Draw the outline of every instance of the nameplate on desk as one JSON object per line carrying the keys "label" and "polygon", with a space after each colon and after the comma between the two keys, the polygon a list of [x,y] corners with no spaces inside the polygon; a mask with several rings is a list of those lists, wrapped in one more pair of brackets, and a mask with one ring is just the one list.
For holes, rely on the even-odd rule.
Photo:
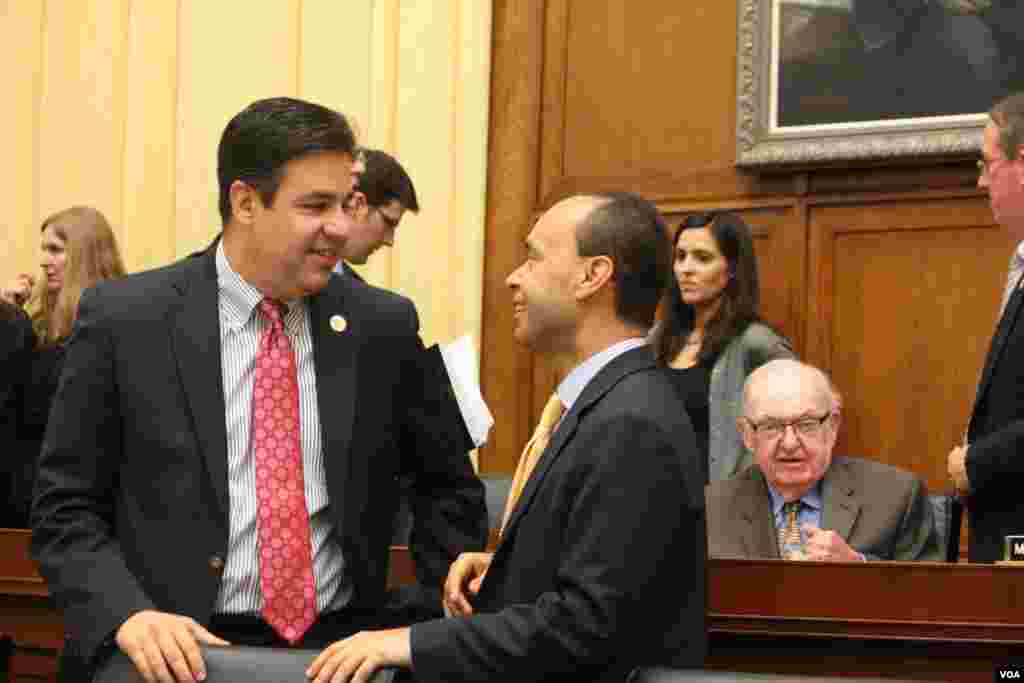
{"label": "nameplate on desk", "polygon": [[1024,562],[1024,535],[1007,535],[1005,539],[1004,561],[1011,562]]}

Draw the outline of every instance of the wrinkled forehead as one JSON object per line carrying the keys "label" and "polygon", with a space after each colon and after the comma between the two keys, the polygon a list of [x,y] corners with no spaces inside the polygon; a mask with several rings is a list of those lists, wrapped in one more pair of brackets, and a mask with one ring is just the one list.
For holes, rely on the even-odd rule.
{"label": "wrinkled forehead", "polygon": [[832,409],[834,401],[831,389],[826,379],[818,373],[802,367],[797,367],[763,373],[752,378],[747,394],[747,414],[753,418],[770,417],[784,419],[796,417],[812,413],[818,413]]}

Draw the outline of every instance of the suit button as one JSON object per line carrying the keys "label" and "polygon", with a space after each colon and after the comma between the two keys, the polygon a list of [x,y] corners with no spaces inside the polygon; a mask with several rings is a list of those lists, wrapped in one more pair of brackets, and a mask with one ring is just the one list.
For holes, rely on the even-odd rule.
{"label": "suit button", "polygon": [[218,555],[214,555],[209,558],[208,565],[212,573],[219,575],[223,572],[224,566],[224,562],[223,558]]}

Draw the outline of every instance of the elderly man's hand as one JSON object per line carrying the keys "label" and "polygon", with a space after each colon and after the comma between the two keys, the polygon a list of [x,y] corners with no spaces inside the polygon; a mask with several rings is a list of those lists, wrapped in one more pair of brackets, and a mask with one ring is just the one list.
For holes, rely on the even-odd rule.
{"label": "elderly man's hand", "polygon": [[953,482],[958,493],[965,494],[969,493],[970,485],[966,469],[966,464],[967,446],[959,446],[953,448],[949,454],[947,460],[947,468],[949,476]]}
{"label": "elderly man's hand", "polygon": [[469,601],[469,596],[475,596],[479,590],[480,586],[493,558],[493,553],[461,553],[451,566],[443,588],[443,605],[446,616],[465,616],[473,613],[473,608]]}
{"label": "elderly man's hand", "polygon": [[803,524],[802,529],[806,539],[804,546],[804,559],[818,561],[859,561],[863,559],[861,555],[852,549],[839,534],[831,530],[824,530],[810,524]]}
{"label": "elderly man's hand", "polygon": [[189,617],[149,610],[134,613],[117,630],[115,638],[116,644],[132,661],[145,683],[187,683],[205,680],[205,669],[198,643],[226,646],[230,643],[215,636]]}
{"label": "elderly man's hand", "polygon": [[306,671],[307,677],[317,683],[366,683],[374,672],[383,667],[411,667],[410,628],[405,628],[377,631],[366,631],[334,643],[320,653]]}

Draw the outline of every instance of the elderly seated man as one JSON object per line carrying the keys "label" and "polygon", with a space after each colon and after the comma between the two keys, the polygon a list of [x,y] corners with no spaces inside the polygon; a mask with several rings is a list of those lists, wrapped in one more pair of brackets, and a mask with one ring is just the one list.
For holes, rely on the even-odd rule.
{"label": "elderly seated man", "polygon": [[773,558],[833,561],[890,560],[941,560],[933,518],[923,482],[911,473],[886,464],[855,458],[832,455],[840,423],[840,396],[826,375],[820,369],[792,360],[775,360],[751,372],[743,391],[743,415],[738,422],[746,447],[752,452],[754,464],[731,479],[712,483],[706,490],[709,555],[713,557]]}

